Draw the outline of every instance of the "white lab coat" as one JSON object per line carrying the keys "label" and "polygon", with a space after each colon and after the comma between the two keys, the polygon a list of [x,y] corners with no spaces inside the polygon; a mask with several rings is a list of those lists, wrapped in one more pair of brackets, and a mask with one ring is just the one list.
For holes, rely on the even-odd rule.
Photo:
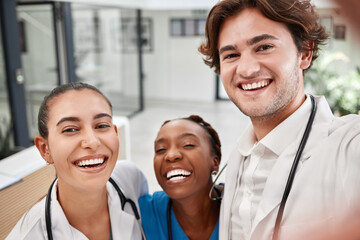
{"label": "white lab coat", "polygon": [[[345,239],[338,233],[346,228],[347,224],[360,224],[360,127],[360,115],[350,115],[340,118],[334,117],[325,99],[317,97],[318,108],[309,138],[301,157],[291,191],[286,204],[280,230],[279,238],[284,240],[307,239],[335,239],[334,235],[341,239]],[[252,226],[250,240],[267,240],[272,238],[275,221],[293,160],[302,137],[301,133],[294,142],[289,142],[287,147],[278,158],[268,178]],[[223,240],[230,239],[231,217],[231,211],[239,172],[244,160],[240,153],[235,149],[229,159],[226,174],[224,194],[221,207],[219,239]],[[304,130],[308,119],[308,115],[304,117],[303,128]]]}
{"label": "white lab coat", "polygon": [[[108,197],[108,202],[111,224],[112,236],[114,240],[123,239],[141,239],[141,233],[131,208],[128,202],[125,206],[125,211],[122,211],[119,197],[117,192],[110,182],[106,185]],[[27,239],[31,240],[48,239],[45,222],[45,197],[28,211],[19,221],[6,239],[11,240],[18,240]],[[147,180],[139,169],[131,162],[124,160],[118,162],[113,172],[112,177],[118,185],[126,197],[132,199],[138,208],[138,198],[148,192]],[[53,187],[51,195],[51,216],[53,236],[54,240],[64,239],[69,240],[84,240],[88,238],[85,235],[70,225],[56,197],[56,187]]]}

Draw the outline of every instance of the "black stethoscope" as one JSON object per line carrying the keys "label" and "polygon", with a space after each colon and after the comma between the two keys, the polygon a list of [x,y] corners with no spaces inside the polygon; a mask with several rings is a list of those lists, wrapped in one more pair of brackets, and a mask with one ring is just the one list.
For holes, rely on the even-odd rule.
{"label": "black stethoscope", "polygon": [[[311,95],[309,95],[311,100],[312,106],[311,113],[307,123],[307,125],[302,138],[295,156],[293,162],[289,175],[285,189],[283,195],[277,215],[274,230],[273,236],[272,240],[278,240],[280,226],[283,215],[284,210],[286,203],[288,197],[292,186],[296,171],[301,155],[304,149],[308,139],[311,129],[315,116],[317,109],[317,104],[314,97]],[[225,164],[216,178],[212,187],[209,194],[209,197],[215,185],[217,180],[225,168],[226,168],[227,164]],[[210,198],[213,200],[221,200],[222,196],[215,198]]]}
{"label": "black stethoscope", "polygon": [[[121,191],[119,187],[112,178],[109,178],[109,181],[113,186],[116,190],[119,196],[122,210],[124,211],[124,210],[126,203],[129,203],[131,207],[137,222],[141,231],[142,239],[146,240],[146,238],[141,224],[140,217],[139,213],[135,204],[133,200],[126,198],[122,191]],[[51,198],[51,194],[53,186],[56,182],[57,178],[56,178],[51,185],[48,191],[46,198],[45,209],[45,213],[46,227],[48,238],[49,240],[53,240],[52,230],[51,217],[50,206]]]}

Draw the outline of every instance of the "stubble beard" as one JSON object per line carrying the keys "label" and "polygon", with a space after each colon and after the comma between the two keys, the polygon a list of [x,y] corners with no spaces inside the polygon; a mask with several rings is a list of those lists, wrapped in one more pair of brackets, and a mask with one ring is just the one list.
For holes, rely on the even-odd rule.
{"label": "stubble beard", "polygon": [[[238,108],[242,113],[249,117],[253,120],[260,122],[267,121],[277,117],[278,113],[280,113],[285,107],[289,105],[291,101],[295,98],[299,90],[300,75],[299,74],[299,66],[294,62],[293,70],[289,72],[288,76],[286,76],[286,83],[284,80],[280,85],[284,87],[277,88],[277,89],[271,101],[264,106],[257,106],[254,108],[250,109],[242,105],[238,100],[233,97],[229,97],[232,101]],[[275,76],[272,79],[276,80],[275,74],[271,72],[271,76]]]}

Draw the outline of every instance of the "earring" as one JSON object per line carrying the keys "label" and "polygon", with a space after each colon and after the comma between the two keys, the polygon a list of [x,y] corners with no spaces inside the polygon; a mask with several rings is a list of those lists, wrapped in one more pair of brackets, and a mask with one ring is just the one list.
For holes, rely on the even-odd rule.
{"label": "earring", "polygon": [[216,172],[218,171],[214,170],[210,173],[214,176],[218,173]]}

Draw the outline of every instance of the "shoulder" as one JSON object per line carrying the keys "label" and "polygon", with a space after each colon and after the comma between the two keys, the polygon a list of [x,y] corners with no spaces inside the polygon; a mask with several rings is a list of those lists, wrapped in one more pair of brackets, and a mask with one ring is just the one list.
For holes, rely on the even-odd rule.
{"label": "shoulder", "polygon": [[144,176],[140,169],[133,163],[127,160],[122,160],[118,161],[115,167],[111,176],[117,183],[118,184],[122,186],[125,185],[132,184],[130,185],[139,184],[139,180],[140,182]]}
{"label": "shoulder", "polygon": [[169,198],[167,194],[163,191],[156,191],[158,192],[154,192],[151,196],[151,194],[146,194],[143,196],[139,198],[139,202],[140,206],[142,203],[143,205],[150,204],[154,204],[159,205],[157,204],[167,203],[169,200]]}
{"label": "shoulder", "polygon": [[43,214],[44,216],[45,206],[45,198],[42,199],[42,200],[37,203],[28,211],[27,211],[17,223],[10,233],[7,237],[6,239],[8,240],[17,239],[15,240],[22,239],[30,239],[36,236],[37,239],[42,239],[45,237],[43,232],[42,229],[42,225],[41,220]]}
{"label": "shoulder", "polygon": [[154,193],[153,195],[147,194],[143,196],[139,199],[139,203],[141,216],[141,219],[145,234],[147,239],[160,239],[164,240],[167,239],[167,225],[166,218],[167,209],[169,198],[163,191],[159,191]]}
{"label": "shoulder", "polygon": [[168,202],[169,202],[169,198],[164,191],[157,191],[159,192],[154,192],[154,194],[146,194],[140,198],[139,197],[139,202],[140,210],[142,215],[152,214],[153,215],[156,213],[160,213],[164,211],[164,209],[166,210]]}
{"label": "shoulder", "polygon": [[360,142],[360,115],[356,115],[352,114],[351,115],[347,115],[342,117],[338,117],[334,118],[334,119],[329,130],[329,136],[333,136],[335,138],[339,140],[347,143],[352,142],[356,142],[358,145]]}
{"label": "shoulder", "polygon": [[148,188],[147,181],[144,175],[140,169],[132,162],[128,160],[119,160],[116,165],[111,176],[114,180],[125,193],[131,195],[133,199],[137,199],[148,192]]}
{"label": "shoulder", "polygon": [[116,164],[116,165],[113,171],[113,175],[115,175],[118,177],[124,176],[125,177],[133,176],[141,173],[140,169],[132,162],[128,160],[119,160]]}

